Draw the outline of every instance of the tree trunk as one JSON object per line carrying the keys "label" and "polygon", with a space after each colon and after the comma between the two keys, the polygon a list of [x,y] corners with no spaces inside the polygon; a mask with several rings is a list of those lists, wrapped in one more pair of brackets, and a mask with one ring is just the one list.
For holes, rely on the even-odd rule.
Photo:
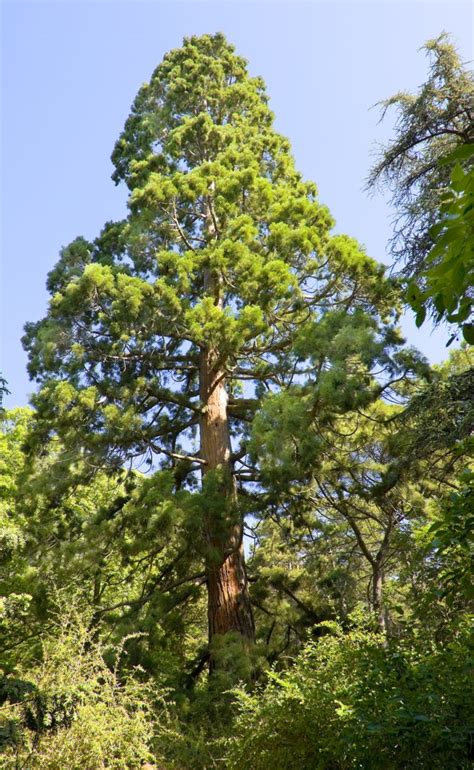
{"label": "tree trunk", "polygon": [[386,626],[385,611],[383,603],[383,567],[376,562],[373,566],[372,602],[373,611],[378,624],[379,629],[382,634],[386,635]]}
{"label": "tree trunk", "polygon": [[[200,399],[203,409],[200,421],[201,456],[205,461],[203,468],[203,482],[206,474],[215,473],[214,499],[205,517],[204,526],[207,545],[206,568],[208,595],[208,630],[211,654],[209,667],[212,672],[214,664],[211,642],[215,636],[235,632],[239,633],[245,645],[255,640],[255,628],[248,590],[243,544],[243,521],[237,511],[237,501],[236,486],[231,463],[231,445],[228,415],[228,399],[224,374],[219,358],[219,351],[207,346],[200,350]],[[204,292],[214,298],[214,304],[222,310],[224,303],[221,278],[217,273],[207,267],[204,271]],[[212,198],[207,196],[204,204],[205,230],[210,239],[217,237],[216,219],[212,209]],[[210,195],[215,187],[211,184]]]}
{"label": "tree trunk", "polygon": [[223,372],[219,370],[217,352],[204,348],[201,352],[200,373],[200,397],[203,408],[200,424],[201,454],[206,463],[203,469],[203,476],[215,471],[214,498],[205,517],[204,525],[208,551],[206,563],[208,594],[208,626],[210,643],[216,634],[225,634],[232,631],[239,633],[245,642],[253,642],[255,635],[253,616],[249,598],[243,546],[243,522],[236,518],[236,488],[230,460],[231,448],[227,408],[228,399]]}

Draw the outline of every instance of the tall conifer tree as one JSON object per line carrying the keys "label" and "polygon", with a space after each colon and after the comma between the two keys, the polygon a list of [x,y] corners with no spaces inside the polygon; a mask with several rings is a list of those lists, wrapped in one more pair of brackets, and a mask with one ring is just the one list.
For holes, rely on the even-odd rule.
{"label": "tall conifer tree", "polygon": [[235,631],[246,643],[254,640],[254,623],[248,590],[243,545],[245,501],[260,493],[258,474],[245,450],[246,432],[264,391],[284,390],[304,372],[318,373],[331,367],[331,344],[326,340],[319,356],[293,344],[300,330],[337,311],[339,334],[341,324],[351,327],[353,312],[367,314],[367,334],[376,337],[389,314],[390,284],[383,277],[383,269],[365,255],[353,239],[330,235],[333,222],[326,208],[318,202],[315,184],[305,182],[295,169],[287,140],[276,132],[262,80],[248,75],[246,64],[220,34],[186,39],[182,48],[171,51],[140,90],[113,154],[115,182],[125,182],[130,189],[129,213],[125,221],[107,224],[95,243],[79,237],[63,251],[47,282],[52,298],[46,319],[28,326],[25,343],[30,355],[30,374],[42,384],[35,401],[40,426],[59,434],[65,449],[80,446],[87,465],[119,468],[144,456],[172,467],[177,485],[187,485],[196,495],[207,581],[209,637]]}

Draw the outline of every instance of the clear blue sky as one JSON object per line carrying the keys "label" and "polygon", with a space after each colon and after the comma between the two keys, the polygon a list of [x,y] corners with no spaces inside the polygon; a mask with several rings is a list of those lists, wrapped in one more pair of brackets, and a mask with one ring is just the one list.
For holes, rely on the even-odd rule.
{"label": "clear blue sky", "polygon": [[[369,199],[362,188],[371,160],[374,142],[389,137],[390,124],[378,125],[378,112],[368,108],[400,89],[413,90],[425,80],[428,64],[419,49],[423,42],[445,30],[452,34],[465,60],[472,59],[472,4],[465,2],[288,2],[125,2],[28,2],[3,0],[2,7],[2,224],[1,369],[13,394],[6,400],[9,406],[25,404],[33,388],[26,375],[26,359],[19,343],[25,321],[41,318],[46,308],[45,276],[57,259],[59,249],[80,234],[93,239],[106,221],[124,216],[125,192],[111,183],[111,152],[139,86],[147,79],[166,51],[180,45],[184,35],[223,31],[250,63],[250,72],[264,76],[279,130],[290,138],[300,171],[318,184],[321,200],[328,204],[337,222],[337,230],[359,238],[373,257],[386,262],[386,245],[390,232],[390,209],[382,199]],[[414,333],[412,324],[406,324],[409,341],[419,347],[433,362],[445,358],[446,331]]]}

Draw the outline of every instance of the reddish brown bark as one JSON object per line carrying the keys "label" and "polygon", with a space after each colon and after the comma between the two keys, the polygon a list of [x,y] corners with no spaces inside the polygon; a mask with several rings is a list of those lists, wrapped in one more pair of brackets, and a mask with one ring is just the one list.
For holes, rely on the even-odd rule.
{"label": "reddish brown bark", "polygon": [[208,593],[208,619],[209,641],[217,634],[225,634],[232,631],[240,633],[244,640],[253,641],[255,634],[253,616],[249,597],[242,538],[243,534],[243,522],[235,519],[236,490],[231,467],[231,447],[227,408],[228,399],[223,372],[219,370],[217,355],[214,351],[203,349],[201,353],[200,380],[200,395],[203,411],[200,423],[201,457],[207,462],[202,471],[204,475],[213,471],[219,475],[217,493],[222,502],[222,509],[216,513],[214,505],[205,518],[204,525],[209,552],[206,566]]}

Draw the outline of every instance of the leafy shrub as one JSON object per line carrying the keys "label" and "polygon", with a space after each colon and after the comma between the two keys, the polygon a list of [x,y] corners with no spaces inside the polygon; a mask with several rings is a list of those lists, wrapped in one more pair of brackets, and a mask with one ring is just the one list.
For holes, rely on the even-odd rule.
{"label": "leafy shrub", "polygon": [[267,686],[253,694],[241,689],[237,693],[240,709],[235,738],[229,742],[229,768],[251,768],[255,770],[348,770],[353,767],[362,770],[390,770],[406,768],[421,770],[460,770],[471,766],[473,726],[473,692],[469,685],[469,656],[467,631],[458,634],[454,641],[444,647],[416,642],[384,646],[379,635],[362,631],[354,631],[345,636],[338,630],[335,635],[327,636],[307,646],[289,670],[283,673],[271,672]]}
{"label": "leafy shrub", "polygon": [[5,770],[21,768],[29,770],[122,770],[139,768],[143,762],[152,760],[151,747],[153,736],[151,692],[136,677],[121,683],[116,673],[105,665],[101,648],[93,642],[84,622],[69,618],[64,622],[58,634],[47,639],[43,646],[43,660],[34,670],[25,673],[29,682],[29,688],[23,688],[21,697],[4,683],[5,701],[0,716],[0,733],[7,737],[7,746],[0,758],[0,767]]}

